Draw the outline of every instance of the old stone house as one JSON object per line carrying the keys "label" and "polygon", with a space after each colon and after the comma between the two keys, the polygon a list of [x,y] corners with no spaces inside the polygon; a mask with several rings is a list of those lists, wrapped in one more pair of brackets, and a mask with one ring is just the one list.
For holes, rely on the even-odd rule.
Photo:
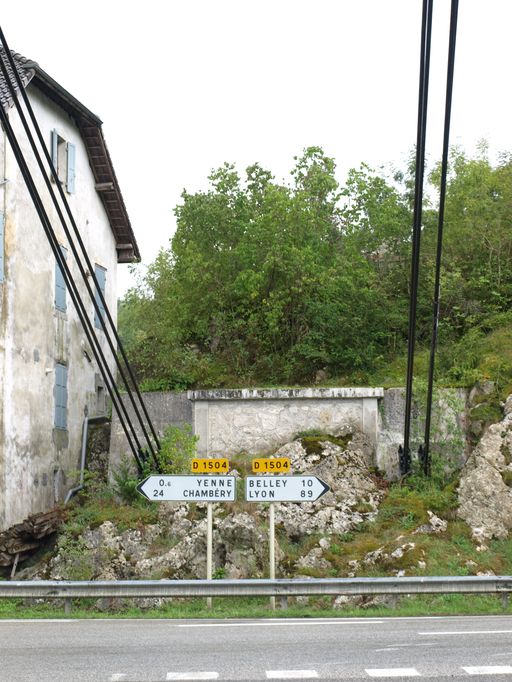
{"label": "old stone house", "polygon": [[[105,388],[77,315],[6,137],[3,130],[0,142],[0,531],[24,519],[28,514],[46,510],[62,500],[77,479],[73,474],[79,467],[83,419],[106,411]],[[132,262],[140,256],[102,131],[102,121],[32,61],[15,54],[15,60],[68,201],[111,313],[115,320],[117,263]],[[94,307],[71,259],[65,235],[44,185],[5,80],[0,75],[0,104],[6,111],[32,171],[61,247],[93,321]],[[112,369],[113,365],[102,331],[98,329],[98,336]]]}

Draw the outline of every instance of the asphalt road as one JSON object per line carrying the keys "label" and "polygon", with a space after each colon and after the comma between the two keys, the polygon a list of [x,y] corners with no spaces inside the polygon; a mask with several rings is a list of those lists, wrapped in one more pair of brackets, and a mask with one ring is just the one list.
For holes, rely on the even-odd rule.
{"label": "asphalt road", "polygon": [[344,619],[269,619],[240,621],[110,620],[0,621],[0,682],[139,682],[174,680],[227,680],[312,679],[329,680],[382,679],[407,680],[414,676],[430,680],[457,679],[512,681],[512,616],[497,617]]}

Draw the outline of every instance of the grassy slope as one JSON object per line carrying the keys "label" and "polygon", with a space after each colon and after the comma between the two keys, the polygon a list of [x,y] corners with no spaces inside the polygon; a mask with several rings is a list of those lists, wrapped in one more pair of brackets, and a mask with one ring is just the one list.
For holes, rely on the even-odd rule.
{"label": "grassy slope", "polygon": [[[405,483],[386,486],[386,494],[375,521],[362,524],[355,532],[330,537],[331,544],[325,555],[332,565],[327,577],[347,576],[350,572],[349,560],[362,562],[357,575],[373,576],[396,575],[397,571],[404,570],[407,575],[468,575],[489,571],[503,575],[512,575],[512,539],[491,542],[487,551],[478,552],[471,540],[470,528],[456,517],[456,480],[444,487],[413,477]],[[512,613],[512,607],[504,608],[499,598],[493,596],[428,595],[401,599],[396,608],[380,607],[332,609],[332,598],[311,598],[306,605],[289,600],[287,609],[281,609],[275,614],[282,616],[424,615],[466,613]],[[142,504],[123,505],[117,502],[111,492],[97,486],[72,509],[61,539],[71,547],[86,525],[95,526],[110,519],[122,529],[156,521],[155,508]],[[266,599],[219,599],[214,599],[213,610],[207,610],[203,599],[177,600],[157,610],[140,610],[127,603],[114,610],[116,617],[253,617],[273,615]],[[20,600],[0,600],[0,617],[63,617],[63,610],[60,604],[22,605]],[[317,544],[319,537],[307,537],[300,543],[290,543],[281,531],[277,538],[286,555],[283,568],[292,566],[296,558]],[[413,533],[416,528],[428,522],[427,509],[448,521],[447,532],[434,534]],[[94,600],[75,600],[73,617],[109,617],[112,611],[98,611]],[[415,542],[415,547],[396,559],[389,556],[392,551],[407,542]],[[383,557],[369,566],[362,563],[366,554],[384,548]],[[325,572],[309,570],[309,575],[324,576]],[[86,569],[88,563],[85,557],[82,565]]]}

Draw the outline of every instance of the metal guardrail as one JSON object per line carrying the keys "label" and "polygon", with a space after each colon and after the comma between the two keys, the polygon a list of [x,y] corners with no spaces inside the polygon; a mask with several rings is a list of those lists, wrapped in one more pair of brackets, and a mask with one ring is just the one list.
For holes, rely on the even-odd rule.
{"label": "metal guardrail", "polygon": [[69,581],[0,581],[0,598],[61,598],[66,599],[88,597],[96,598],[199,597],[260,596],[281,597],[335,595],[375,595],[451,594],[501,594],[505,601],[512,590],[512,576],[438,576],[432,577],[299,579],[205,580]]}

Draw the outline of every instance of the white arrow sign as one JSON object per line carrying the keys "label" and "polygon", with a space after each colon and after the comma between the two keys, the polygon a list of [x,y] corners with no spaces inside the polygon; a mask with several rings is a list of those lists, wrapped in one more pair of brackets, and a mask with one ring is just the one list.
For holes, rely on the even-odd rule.
{"label": "white arrow sign", "polygon": [[202,476],[180,475],[152,475],[137,485],[137,490],[148,499],[156,501],[184,501],[191,502],[206,501],[210,502],[235,501],[236,479],[232,476]]}
{"label": "white arrow sign", "polygon": [[246,483],[246,501],[251,502],[298,502],[315,501],[331,488],[316,476],[249,476],[245,479]]}

